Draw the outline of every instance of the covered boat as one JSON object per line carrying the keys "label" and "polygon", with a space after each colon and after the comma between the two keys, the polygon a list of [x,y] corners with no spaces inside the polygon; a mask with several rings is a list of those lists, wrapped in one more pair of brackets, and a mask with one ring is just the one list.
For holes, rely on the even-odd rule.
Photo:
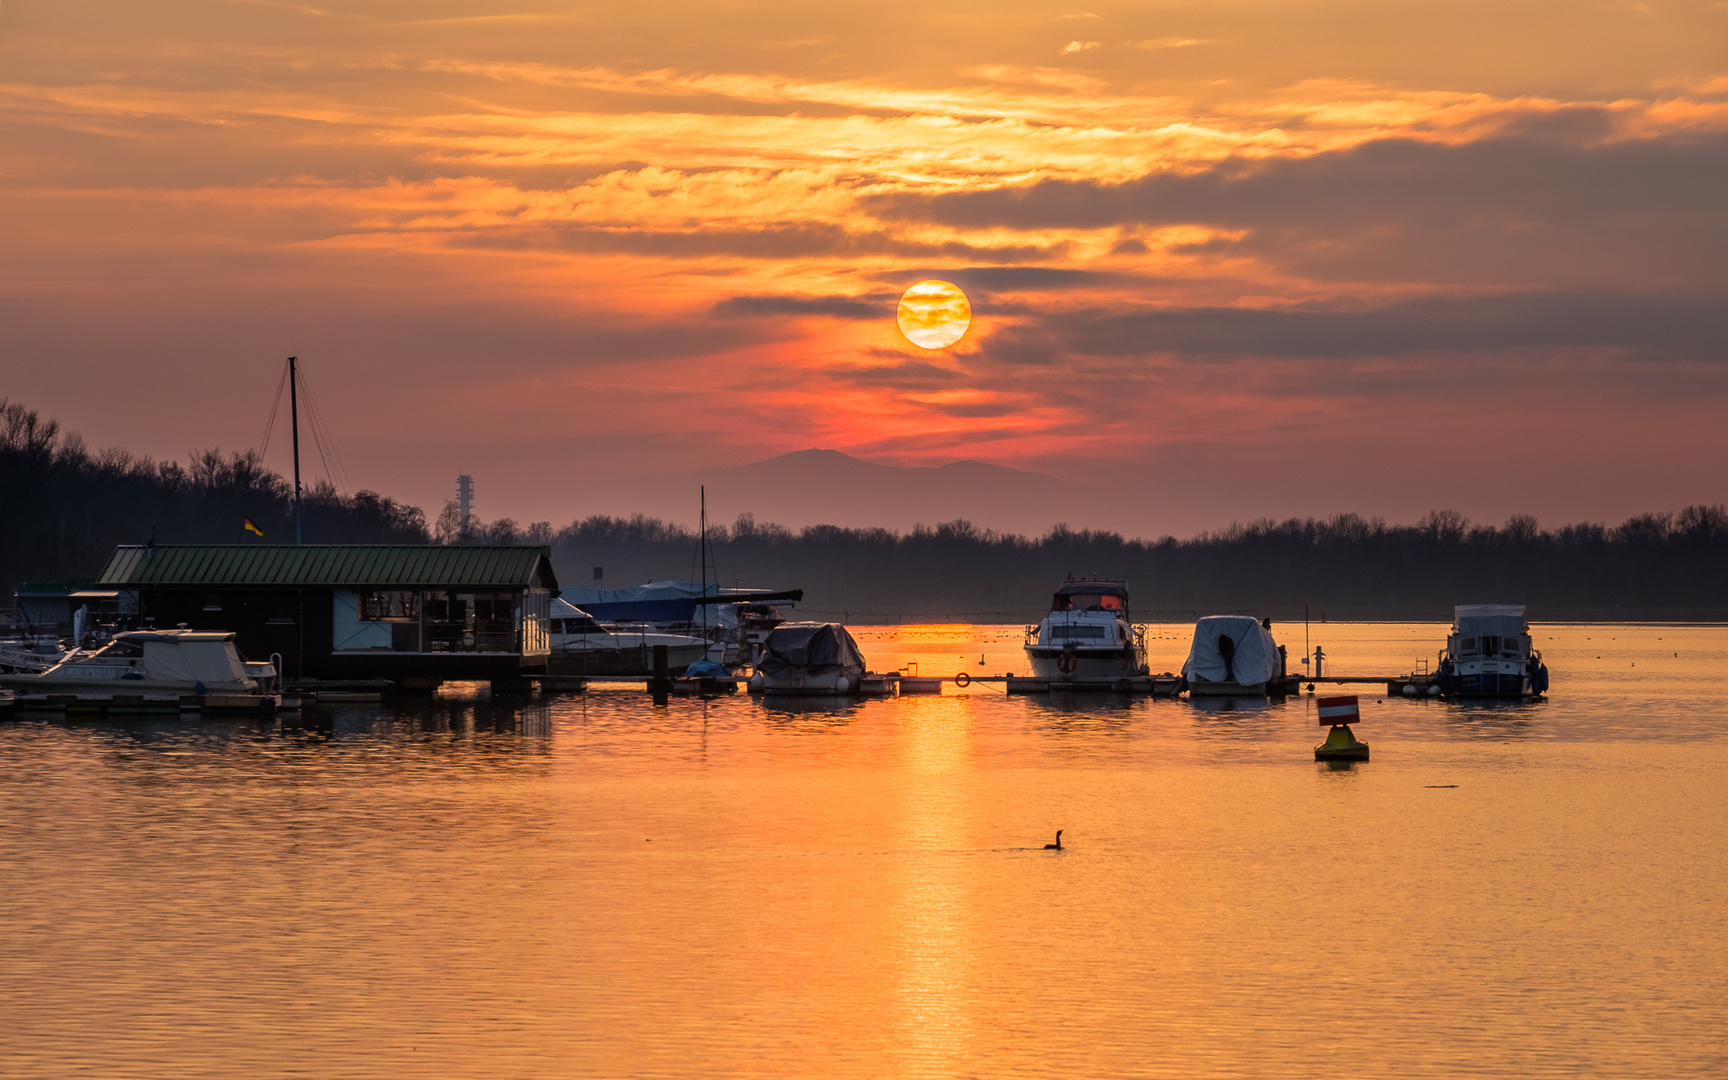
{"label": "covered boat", "polygon": [[33,692],[63,693],[212,694],[255,694],[271,692],[276,673],[272,664],[247,664],[236,649],[234,633],[179,630],[119,632],[106,646],[94,651],[74,653],[40,674],[0,675],[0,685]]}
{"label": "covered boat", "polygon": [[1241,615],[1204,616],[1196,624],[1190,652],[1182,673],[1190,695],[1217,696],[1265,695],[1268,684],[1283,673],[1284,659],[1268,628],[1253,617]]}
{"label": "covered boat", "polygon": [[842,624],[822,622],[785,622],[768,633],[750,688],[768,693],[852,695],[860,691],[866,663],[855,641]]}
{"label": "covered boat", "polygon": [[1548,686],[1548,671],[1533,643],[1525,616],[1526,606],[1510,604],[1455,605],[1454,624],[1440,658],[1435,680],[1447,697],[1519,697],[1544,695]]}
{"label": "covered boat", "polygon": [[612,589],[570,587],[562,590],[561,597],[602,622],[641,622],[661,625],[721,622],[718,613],[703,618],[698,609],[706,607],[714,609],[739,604],[762,604],[777,600],[797,601],[802,599],[802,589],[780,591],[751,588],[721,588],[718,584],[689,581],[660,581],[632,587]]}
{"label": "covered boat", "polygon": [[552,674],[631,676],[652,674],[654,646],[667,647],[669,668],[674,674],[707,657],[718,648],[700,636],[662,631],[646,623],[604,625],[586,611],[562,599],[553,599],[550,610],[550,669]]}
{"label": "covered boat", "polygon": [[1050,614],[1036,627],[1028,627],[1024,646],[1034,678],[1075,681],[1117,680],[1147,674],[1144,628],[1131,624],[1126,585],[1121,580],[1069,580],[1054,593]]}

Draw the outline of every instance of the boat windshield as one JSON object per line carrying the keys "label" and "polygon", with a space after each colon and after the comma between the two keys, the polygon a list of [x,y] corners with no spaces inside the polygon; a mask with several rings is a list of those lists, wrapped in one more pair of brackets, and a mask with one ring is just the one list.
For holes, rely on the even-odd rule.
{"label": "boat windshield", "polygon": [[1054,598],[1052,610],[1059,611],[1118,611],[1125,610],[1126,605],[1123,597],[1115,595],[1098,593],[1079,593],[1068,595],[1058,595]]}

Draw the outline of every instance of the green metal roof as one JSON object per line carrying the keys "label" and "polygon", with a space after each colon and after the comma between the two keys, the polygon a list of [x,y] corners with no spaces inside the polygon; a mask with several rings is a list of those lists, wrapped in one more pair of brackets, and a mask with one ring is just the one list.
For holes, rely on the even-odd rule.
{"label": "green metal roof", "polygon": [[99,585],[116,586],[218,587],[233,586],[439,587],[558,588],[551,565],[541,546],[311,545],[129,545],[117,547],[98,579]]}
{"label": "green metal roof", "polygon": [[91,589],[95,583],[88,580],[76,579],[21,581],[17,583],[14,592],[16,596],[31,598],[54,597],[69,597],[73,592]]}

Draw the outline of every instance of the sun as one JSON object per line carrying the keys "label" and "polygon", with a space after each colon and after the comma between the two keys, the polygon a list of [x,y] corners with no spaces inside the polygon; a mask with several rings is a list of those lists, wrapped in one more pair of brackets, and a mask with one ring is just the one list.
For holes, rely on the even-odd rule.
{"label": "sun", "polygon": [[958,342],[968,330],[971,320],[971,308],[967,297],[960,288],[946,281],[926,280],[913,285],[905,291],[899,304],[897,318],[899,329],[908,340],[921,348],[932,350],[945,348]]}

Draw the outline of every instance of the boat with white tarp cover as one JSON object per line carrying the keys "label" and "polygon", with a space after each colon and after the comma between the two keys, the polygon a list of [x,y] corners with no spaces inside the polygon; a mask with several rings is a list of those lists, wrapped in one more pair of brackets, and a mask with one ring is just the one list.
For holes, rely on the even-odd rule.
{"label": "boat with white tarp cover", "polygon": [[247,663],[236,649],[234,633],[180,630],[123,631],[98,650],[75,652],[41,673],[0,675],[0,684],[25,693],[180,695],[193,694],[259,695],[273,692],[277,671],[272,663]]}
{"label": "boat with white tarp cover", "polygon": [[1268,685],[1283,674],[1284,659],[1267,626],[1249,615],[1214,615],[1197,620],[1188,658],[1181,672],[1190,696],[1250,696],[1267,694]]}

